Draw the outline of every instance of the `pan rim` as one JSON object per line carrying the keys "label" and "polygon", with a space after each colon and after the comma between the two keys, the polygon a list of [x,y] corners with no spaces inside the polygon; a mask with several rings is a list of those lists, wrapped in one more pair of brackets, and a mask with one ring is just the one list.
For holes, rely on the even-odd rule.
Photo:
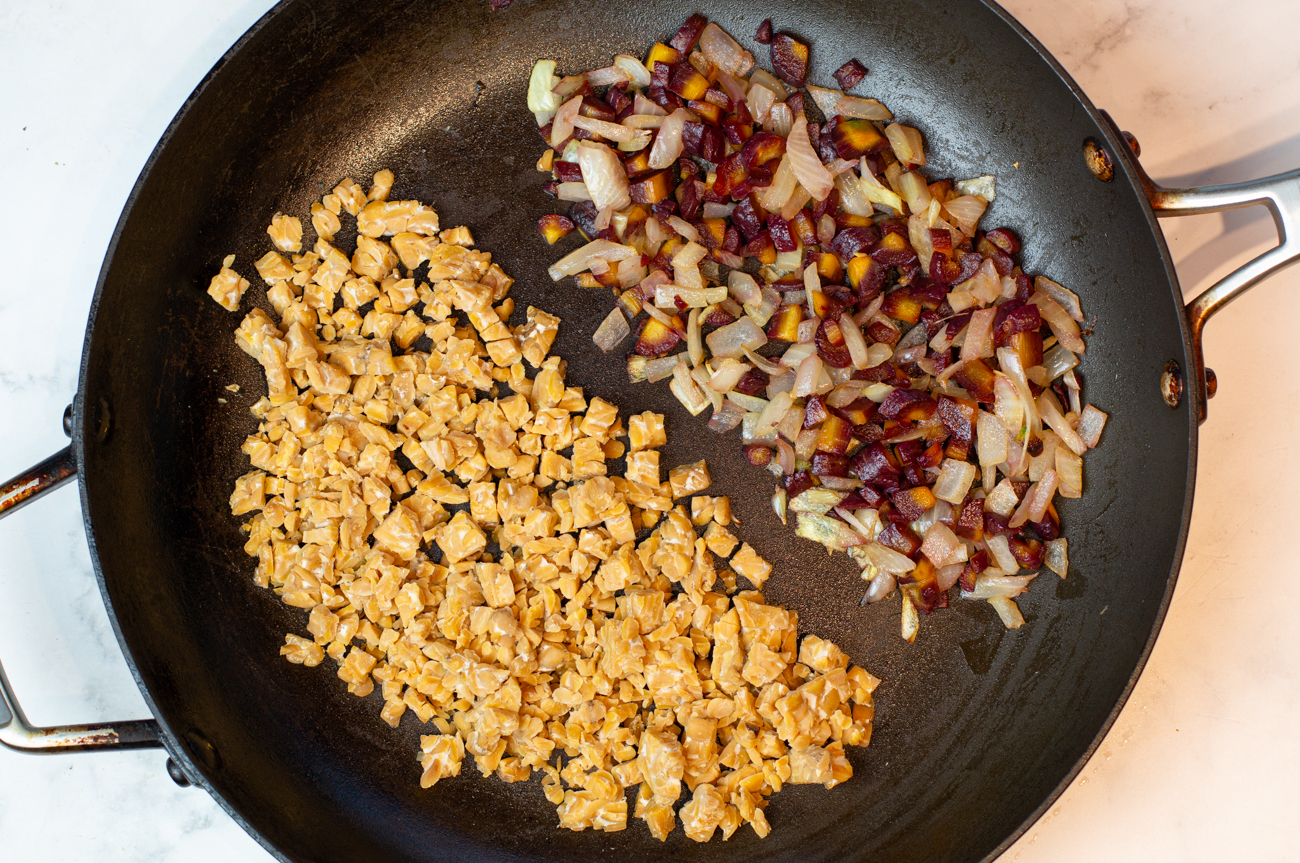
{"label": "pan rim", "polygon": [[[118,617],[109,591],[90,515],[90,500],[87,479],[87,432],[93,436],[94,408],[87,394],[93,336],[103,294],[122,236],[151,173],[189,113],[227,66],[271,21],[303,0],[279,0],[245,31],[212,66],[180,106],[149,155],[129,193],[107,245],[89,309],[74,402],[72,448],[79,468],[77,480],[83,522],[92,568],[117,642],[137,687],[161,729],[163,747],[194,783],[202,787],[225,813],[276,860],[293,863],[237,810],[218,789],[201,760],[192,755],[183,738],[164,716],[142,676]],[[1046,797],[1002,842],[982,858],[983,863],[992,863],[1030,830],[1080,775],[1118,719],[1149,660],[1169,610],[1185,552],[1194,500],[1199,424],[1189,398],[1179,407],[1187,419],[1188,463],[1179,528],[1164,592],[1155,611],[1151,628],[1132,671],[1117,700],[1078,759]],[[1115,183],[1123,179],[1128,191],[1136,197],[1147,220],[1176,307],[1181,310],[1184,304],[1173,260],[1141,182],[1128,147],[1074,79],[1039,40],[995,0],[976,0],[1023,40],[1060,80],[1100,131],[1111,154],[1119,154]],[[1192,339],[1185,314],[1178,314],[1183,368],[1188,368]]]}

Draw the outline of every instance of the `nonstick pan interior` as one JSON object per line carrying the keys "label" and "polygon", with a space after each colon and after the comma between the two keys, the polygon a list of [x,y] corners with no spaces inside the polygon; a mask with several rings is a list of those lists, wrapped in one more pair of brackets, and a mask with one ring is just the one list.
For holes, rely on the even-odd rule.
{"label": "nonstick pan interior", "polygon": [[[298,2],[277,6],[213,71],[164,137],[131,199],[101,275],[84,360],[79,412],[82,492],[101,581],[121,638],[151,704],[191,769],[237,818],[286,858],[295,860],[626,859],[978,860],[995,850],[1058,789],[1121,704],[1163,614],[1182,547],[1194,465],[1195,417],[1163,405],[1153,381],[1170,358],[1188,367],[1176,287],[1159,233],[1127,175],[1102,185],[1083,166],[1082,141],[1106,136],[1072,88],[998,12],[977,2],[828,2],[798,8],[720,2],[615,4],[520,0],[498,14],[481,2],[391,5]],[[239,318],[216,307],[202,290],[227,253],[244,272],[268,248],[265,227],[276,210],[301,215],[344,175],[363,180],[384,166],[398,175],[394,194],[433,202],[445,225],[464,224],[516,281],[512,296],[563,316],[557,352],[569,359],[569,381],[626,409],[668,414],[667,464],[707,458],[718,494],[730,494],[746,539],[776,566],[766,596],[799,611],[802,631],[828,636],[881,678],[873,745],[851,753],[856,776],[839,788],[790,787],[771,799],[767,841],[743,829],[728,842],[696,846],[678,830],[662,845],[636,820],[621,834],[562,832],[536,781],[510,786],[465,771],[426,792],[418,788],[418,720],[409,714],[395,732],[378,719],[378,701],[349,697],[327,663],[312,670],[290,665],[277,656],[285,631],[302,632],[305,616],[251,584],[252,564],[226,502],[233,479],[248,469],[238,445],[257,425],[246,409],[265,390],[258,367],[230,338]],[[997,174],[999,194],[984,223],[1013,227],[1025,240],[1024,265],[1074,288],[1097,321],[1082,368],[1087,398],[1112,414],[1103,445],[1087,459],[1087,496],[1059,505],[1072,554],[1068,581],[1046,572],[1020,602],[1029,625],[1008,633],[986,603],[962,603],[925,619],[916,645],[900,641],[897,600],[862,609],[863,584],[848,559],[795,539],[770,512],[771,478],[743,463],[736,437],[710,434],[660,386],[628,384],[620,360],[595,350],[589,335],[610,307],[609,294],[550,282],[544,268],[564,251],[537,237],[536,217],[556,209],[533,165],[543,149],[523,97],[532,62],[550,56],[567,72],[607,64],[614,53],[642,54],[695,10],[718,22],[765,62],[751,35],[763,17],[812,43],[814,83],[855,55],[872,70],[860,88],[925,133],[931,177]],[[92,431],[103,410],[112,418],[104,441]],[[265,304],[260,286],[244,300]]]}

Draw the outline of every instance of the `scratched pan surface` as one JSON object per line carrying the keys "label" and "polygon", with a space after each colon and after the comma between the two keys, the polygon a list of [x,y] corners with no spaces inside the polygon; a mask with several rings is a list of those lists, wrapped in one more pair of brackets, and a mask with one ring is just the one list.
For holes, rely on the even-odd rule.
{"label": "scratched pan surface", "polygon": [[[1090,105],[1003,13],[977,2],[673,3],[591,3],[517,0],[506,12],[488,13],[485,3],[304,2],[278,6],[231,50],[178,115],[139,181],[105,262],[85,346],[76,438],[88,533],[105,596],[129,660],[177,756],[226,809],[280,857],[295,860],[621,859],[969,861],[991,856],[1058,794],[1116,714],[1150,648],[1172,590],[1190,509],[1196,425],[1187,405],[1171,411],[1159,399],[1154,381],[1167,359],[1189,366],[1173,268],[1148,210],[1127,173],[1104,185],[1088,175],[1079,151],[1084,137],[1106,138]],[[328,663],[310,670],[276,656],[285,631],[303,631],[303,615],[253,586],[240,534],[225,505],[232,480],[247,469],[238,444],[256,426],[246,410],[265,388],[257,366],[232,346],[236,316],[219,309],[202,291],[224,254],[237,253],[245,273],[268,246],[264,228],[275,210],[301,215],[343,175],[365,179],[384,166],[398,175],[394,195],[433,201],[446,225],[465,224],[517,281],[513,296],[564,317],[556,350],[569,359],[569,380],[628,409],[668,414],[668,464],[707,457],[718,494],[730,494],[748,540],[776,566],[767,596],[798,610],[802,630],[830,637],[881,678],[873,745],[852,751],[854,779],[839,788],[791,787],[772,798],[767,841],[742,828],[729,842],[695,846],[678,829],[661,845],[635,819],[619,834],[562,832],[536,781],[508,786],[465,768],[461,777],[421,792],[415,755],[421,727],[409,712],[396,732],[378,720],[378,700],[348,697]],[[1025,266],[1074,287],[1098,322],[1083,368],[1088,398],[1113,414],[1103,446],[1088,457],[1088,495],[1060,505],[1073,559],[1068,582],[1045,573],[1020,602],[1029,625],[1007,633],[986,603],[963,603],[926,619],[916,645],[898,639],[898,601],[859,608],[864,587],[847,559],[793,538],[770,514],[771,477],[742,463],[736,435],[713,436],[660,386],[630,386],[617,359],[596,352],[588,336],[609,308],[609,294],[550,282],[544,267],[562,252],[539,241],[534,220],[554,208],[533,165],[542,150],[523,93],[534,58],[555,57],[564,72],[604,66],[615,52],[639,54],[696,10],[719,22],[765,62],[751,35],[764,17],[812,42],[814,83],[855,55],[872,70],[860,91],[880,98],[925,133],[932,177],[997,173],[998,195],[985,223],[1013,227],[1026,239]],[[94,424],[106,408],[113,418],[107,440],[94,438]],[[245,301],[266,304],[259,285]]]}

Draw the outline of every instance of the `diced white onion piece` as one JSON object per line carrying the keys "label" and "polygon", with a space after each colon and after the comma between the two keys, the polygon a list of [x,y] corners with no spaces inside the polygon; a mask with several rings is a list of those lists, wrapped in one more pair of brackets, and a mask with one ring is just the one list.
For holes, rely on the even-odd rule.
{"label": "diced white onion piece", "polygon": [[889,121],[893,119],[893,115],[884,104],[875,99],[844,95],[837,101],[832,112],[824,112],[829,116],[833,113],[849,118],[865,119],[875,121]]}
{"label": "diced white onion piece", "polygon": [[1086,404],[1080,414],[1077,431],[1082,441],[1090,448],[1096,447],[1109,416],[1090,404]]}
{"label": "diced white onion piece", "polygon": [[672,258],[675,282],[684,287],[702,289],[703,281],[698,269],[698,263],[708,255],[707,250],[697,243],[692,241],[683,246]]}
{"label": "diced white onion piece", "polygon": [[732,270],[728,276],[728,289],[732,297],[738,302],[745,304],[761,302],[761,289],[752,275],[739,270]]}
{"label": "diced white onion piece", "polygon": [[851,316],[846,313],[841,315],[839,322],[840,329],[851,358],[853,369],[863,369],[871,367],[869,350],[864,337],[858,325]]}
{"label": "diced white onion piece", "polygon": [[607,145],[583,141],[577,147],[577,160],[587,187],[597,208],[601,210],[608,208],[615,211],[627,208],[631,203],[628,180],[622,160]]}
{"label": "diced white onion piece", "polygon": [[613,62],[616,67],[626,73],[631,83],[637,87],[646,87],[650,85],[652,78],[650,72],[638,58],[623,54],[615,55]]}
{"label": "diced white onion piece", "polygon": [[1058,447],[1055,453],[1054,467],[1060,482],[1058,493],[1064,498],[1078,498],[1082,496],[1083,476],[1082,478],[1083,461],[1082,457],[1071,452],[1066,447]]}
{"label": "diced white onion piece", "polygon": [[833,180],[812,147],[808,136],[806,118],[801,115],[794,120],[787,141],[787,154],[790,158],[792,170],[801,185],[818,201],[824,200],[833,186]]}
{"label": "diced white onion piece", "polygon": [[823,360],[814,352],[803,360],[799,365],[793,389],[794,395],[800,397],[806,397],[813,394],[817,388],[819,376],[823,370]]}
{"label": "diced white onion piece", "polygon": [[593,341],[603,352],[609,352],[630,334],[630,326],[620,307],[617,304],[593,334]]}
{"label": "diced white onion piece", "polygon": [[986,497],[984,507],[986,511],[994,513],[1004,518],[1009,518],[1013,513],[1018,503],[1018,497],[1009,479],[1002,479]]}
{"label": "diced white onion piece", "polygon": [[798,183],[791,166],[789,153],[783,155],[777,169],[769,186],[754,190],[760,205],[767,212],[779,212],[793,194]]}
{"label": "diced white onion piece", "polygon": [[780,294],[772,288],[764,288],[761,293],[761,302],[757,304],[751,303],[745,303],[743,307],[746,314],[760,327],[767,325],[780,303]]}
{"label": "diced white onion piece", "polygon": [[[701,238],[696,228],[687,221],[676,215],[672,215],[668,217],[668,225],[677,233],[684,238],[694,243],[698,243]],[[700,255],[693,263],[697,263],[704,256]]]}
{"label": "diced white onion piece", "polygon": [[1010,550],[1008,537],[1004,535],[998,535],[985,538],[985,547],[996,566],[1003,572],[1013,573],[1019,570],[1019,565]]}
{"label": "diced white onion piece", "polygon": [[969,292],[980,304],[989,305],[995,302],[1002,294],[1002,287],[1001,280],[991,259],[986,259],[972,278],[962,283],[958,287]]}
{"label": "diced white onion piece", "polygon": [[1045,543],[1045,551],[1044,564],[1063,579],[1067,577],[1068,571],[1068,543],[1066,538],[1062,537]]}
{"label": "diced white onion piece", "polygon": [[767,343],[767,337],[751,318],[743,317],[730,324],[719,327],[711,332],[705,339],[712,356],[719,358],[739,358],[746,350],[754,351]]}
{"label": "diced white onion piece", "polygon": [[902,174],[899,180],[900,191],[910,210],[915,213],[927,210],[932,199],[925,178],[918,173],[909,171]]}
{"label": "diced white onion piece", "polygon": [[968,236],[974,236],[979,220],[987,207],[987,202],[983,197],[976,195],[963,195],[946,201],[944,208],[961,229]]}
{"label": "diced white onion piece", "polygon": [[620,287],[626,289],[636,286],[645,278],[647,267],[641,264],[640,258],[635,256],[619,262],[617,272]]}
{"label": "diced white onion piece", "polygon": [[914,128],[894,123],[886,127],[885,134],[899,162],[905,165],[919,165],[924,166],[926,162],[920,132]]}
{"label": "diced white onion piece", "polygon": [[587,117],[580,114],[572,119],[573,126],[591,132],[607,139],[619,142],[632,141],[637,131],[625,125],[610,122],[591,117]]}
{"label": "diced white onion piece", "polygon": [[873,384],[864,391],[864,396],[875,403],[882,403],[888,395],[896,388],[888,384],[878,383]]}
{"label": "diced white onion piece", "polygon": [[872,203],[863,192],[863,187],[857,175],[850,170],[837,174],[834,178],[835,187],[840,191],[840,207],[849,213],[861,216],[870,216],[874,211]]}
{"label": "diced white onion piece", "polygon": [[866,554],[871,563],[882,570],[896,575],[908,572],[915,568],[916,563],[906,556],[892,549],[878,543],[872,542],[866,546]]}
{"label": "diced white onion piece", "polygon": [[837,106],[839,102],[845,95],[842,90],[821,87],[809,84],[805,87],[821,112],[829,121],[837,112]]}
{"label": "diced white onion piece", "polygon": [[820,514],[809,512],[799,512],[796,530],[796,535],[823,544],[829,551],[842,550],[865,544],[869,541],[844,522]]}
{"label": "diced white onion piece", "polygon": [[635,113],[628,116],[622,121],[622,125],[634,130],[649,130],[661,128],[666,118],[660,115],[636,114]]}
{"label": "diced white onion piece", "polygon": [[[688,315],[687,332],[688,353],[694,366],[699,370],[705,359],[705,355],[701,339],[701,327],[700,322],[701,308],[693,307]],[[702,383],[706,388],[710,380],[706,377]]]}
{"label": "diced white onion piece", "polygon": [[1049,383],[1077,366],[1079,361],[1077,356],[1066,348],[1063,344],[1059,343],[1044,353],[1042,364],[1046,379]]}
{"label": "diced white onion piece", "polygon": [[1028,472],[1028,476],[1032,482],[1038,482],[1049,469],[1056,469],[1056,454],[1061,448],[1060,437],[1050,430],[1043,432],[1041,440],[1042,448],[1039,454],[1031,457]]}
{"label": "diced white onion piece", "polygon": [[761,124],[768,120],[773,105],[777,104],[777,95],[766,87],[759,85],[754,85],[749,90],[746,100],[747,107],[755,121]]}
{"label": "diced white onion piece", "polygon": [[903,598],[901,616],[901,636],[907,643],[914,643],[919,629],[919,616],[916,606],[909,593],[903,592]]}
{"label": "diced white onion piece", "polygon": [[862,397],[863,392],[870,386],[869,382],[858,380],[849,380],[836,386],[827,397],[826,402],[831,407],[843,407]]}
{"label": "diced white onion piece", "polygon": [[[805,206],[812,196],[802,185],[796,185],[795,190],[780,211],[781,217],[789,221]],[[783,254],[799,254],[802,247],[795,252]],[[778,264],[781,259],[778,255]],[[801,254],[798,260],[802,260]]]}
{"label": "diced white onion piece", "polygon": [[710,430],[717,432],[727,432],[733,430],[740,424],[745,413],[744,409],[732,402],[724,400],[721,406],[715,409],[707,425]]}
{"label": "diced white onion piece", "polygon": [[[746,395],[742,393],[733,391],[726,392],[727,399],[734,402],[741,407],[747,412],[755,412],[760,413],[768,406],[769,401],[758,397]],[[728,362],[736,362],[733,360],[728,360]]]}
{"label": "diced white onion piece", "polygon": [[[896,214],[902,215],[904,209],[903,202],[900,196],[880,182],[871,171],[866,162],[866,157],[861,157],[859,166],[860,184],[864,196],[871,202],[888,208]],[[858,215],[869,215],[865,213]]]}
{"label": "diced white onion piece", "polygon": [[977,577],[974,590],[969,593],[963,592],[962,599],[989,599],[995,597],[1015,597],[1027,590],[1029,584],[1039,573],[1033,573],[1023,576],[1003,576],[981,575]]}
{"label": "diced white onion piece", "polygon": [[938,478],[933,487],[933,492],[937,498],[955,505],[962,504],[976,476],[976,467],[968,462],[949,458],[944,460]]}
{"label": "diced white onion piece", "polygon": [[1050,296],[1041,290],[1037,290],[1029,297],[1029,302],[1038,306],[1041,315],[1061,344],[1077,354],[1085,353],[1086,349],[1077,324],[1067,311]]}
{"label": "diced white onion piece", "polygon": [[699,415],[712,401],[704,394],[691,376],[689,366],[684,360],[680,360],[674,369],[672,375],[673,379],[670,385],[670,390],[682,405],[694,416]]}
{"label": "diced white onion piece", "polygon": [[795,369],[808,357],[816,354],[816,347],[810,342],[800,342],[790,346],[781,357],[781,364],[789,368]]}
{"label": "diced white onion piece", "polygon": [[922,554],[936,566],[941,566],[947,563],[955,550],[962,545],[961,539],[946,525],[941,522],[935,522],[925,532],[921,549]]}
{"label": "diced white onion piece", "polygon": [[1077,322],[1083,322],[1084,318],[1079,298],[1074,292],[1044,276],[1036,276],[1034,280],[1034,286],[1037,291],[1041,291],[1052,298],[1056,302],[1068,313],[1071,318]]}
{"label": "diced white onion piece", "polygon": [[[708,386],[717,393],[730,393],[750,369],[749,363],[743,363],[739,360],[734,360],[728,356],[708,380]],[[735,395],[742,395],[740,392]]]}
{"label": "diced white onion piece", "polygon": [[682,137],[685,121],[695,118],[684,108],[678,108],[666,118],[655,137],[648,159],[650,168],[657,170],[669,167],[678,159],[684,148]]}
{"label": "diced white onion piece", "polygon": [[1043,391],[1037,402],[1037,409],[1044,422],[1061,437],[1062,441],[1077,455],[1081,455],[1086,451],[1087,446],[1062,414],[1059,403],[1049,388]]}
{"label": "diced white onion piece", "polygon": [[1036,522],[1042,521],[1059,482],[1057,475],[1054,470],[1048,470],[1041,480],[1031,485],[1024,498],[1008,522],[1009,527],[1018,528],[1027,521]]}
{"label": "diced white onion piece", "polygon": [[994,319],[997,313],[996,309],[990,308],[973,312],[967,330],[960,357],[963,360],[991,357],[994,353],[993,340],[993,329]]}
{"label": "diced white onion piece", "polygon": [[995,377],[994,386],[994,414],[1010,436],[1017,436],[1024,427],[1024,406],[1018,390],[1013,382],[1007,376],[999,374]]}
{"label": "diced white onion piece", "polygon": [[616,65],[593,70],[586,73],[588,82],[594,87],[605,86],[627,82],[631,80],[630,74]]}
{"label": "diced white onion piece", "polygon": [[765,408],[760,412],[755,431],[756,435],[762,435],[774,430],[779,422],[792,405],[792,398],[788,392],[778,394],[770,400]]}
{"label": "diced white onion piece", "polygon": [[945,591],[949,589],[957,583],[964,568],[964,563],[955,563],[941,567],[936,570],[936,586],[941,590]]}
{"label": "diced white onion piece", "polygon": [[550,141],[551,147],[558,147],[573,134],[572,120],[579,115],[579,111],[582,103],[582,96],[578,94],[559,107],[552,121],[552,127]]}
{"label": "diced white onion piece", "polygon": [[633,115],[651,115],[663,117],[667,117],[669,112],[648,98],[638,92],[634,98],[633,107]]}
{"label": "diced white onion piece", "polygon": [[705,201],[703,208],[703,216],[705,219],[718,218],[726,218],[730,217],[735,208],[736,204],[727,204]]}
{"label": "diced white onion piece", "polygon": [[991,203],[995,200],[996,186],[996,178],[990,174],[979,177],[958,181],[954,187],[958,195],[977,195],[984,198],[987,202]]}
{"label": "diced white onion piece", "polygon": [[866,368],[873,368],[890,359],[893,354],[893,350],[889,345],[881,343],[874,343],[868,347],[867,364]]}
{"label": "diced white onion piece", "polygon": [[983,411],[979,411],[977,419],[976,437],[978,458],[981,469],[1007,461],[1008,453],[1008,434],[1000,421],[994,416]]}
{"label": "diced white onion piece", "polygon": [[585,182],[566,182],[557,184],[557,200],[570,201],[588,201],[593,200]]}
{"label": "diced white onion piece", "polygon": [[746,51],[728,34],[715,23],[709,23],[699,36],[699,49],[712,66],[731,75],[740,76],[748,74],[754,65],[754,56]]}
{"label": "diced white onion piece", "polygon": [[989,604],[995,608],[1006,629],[1017,629],[1024,625],[1025,620],[1014,600],[1003,596],[999,596],[988,599]]}
{"label": "diced white onion piece", "polygon": [[527,94],[527,108],[537,116],[539,128],[549,122],[560,106],[560,99],[553,93],[553,88],[560,80],[554,75],[556,60],[537,60],[531,72]]}
{"label": "diced white onion piece", "polygon": [[793,113],[788,105],[783,102],[777,102],[771,106],[766,120],[763,125],[765,130],[773,132],[784,137],[788,135],[794,119]]}
{"label": "diced white onion piece", "polygon": [[558,281],[565,276],[574,275],[590,268],[591,261],[601,259],[607,262],[620,261],[639,254],[635,248],[599,238],[579,248],[565,256],[547,269],[553,280]]}
{"label": "diced white onion piece", "polygon": [[1016,351],[1009,348],[999,348],[996,352],[999,368],[1015,384],[1024,408],[1026,420],[1027,437],[1038,437],[1041,427],[1041,419],[1022,367],[1019,355]]}

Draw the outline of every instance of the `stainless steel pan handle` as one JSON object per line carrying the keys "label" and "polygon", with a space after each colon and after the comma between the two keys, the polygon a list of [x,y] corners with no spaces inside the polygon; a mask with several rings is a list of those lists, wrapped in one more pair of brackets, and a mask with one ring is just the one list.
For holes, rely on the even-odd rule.
{"label": "stainless steel pan handle", "polygon": [[[116,749],[163,747],[160,725],[154,719],[48,727],[35,727],[28,721],[0,664],[0,744],[26,753],[68,753]],[[73,479],[77,470],[76,458],[68,447],[0,486],[0,519]]]}
{"label": "stainless steel pan handle", "polygon": [[[1214,395],[1216,384],[1213,372],[1206,368],[1203,353],[1203,328],[1209,318],[1233,299],[1268,276],[1300,260],[1300,169],[1250,182],[1182,189],[1164,188],[1153,181],[1139,163],[1140,147],[1133,135],[1119,130],[1107,113],[1101,112],[1130,147],[1125,154],[1141,180],[1153,210],[1158,217],[1206,214],[1257,205],[1266,206],[1272,215],[1279,235],[1278,245],[1229,274],[1185,306],[1195,361],[1194,378],[1199,419],[1205,421],[1207,400]],[[1085,143],[1085,154],[1094,173],[1104,180],[1105,165],[1096,160],[1106,155]],[[1161,381],[1168,402],[1172,395],[1166,381]]]}

